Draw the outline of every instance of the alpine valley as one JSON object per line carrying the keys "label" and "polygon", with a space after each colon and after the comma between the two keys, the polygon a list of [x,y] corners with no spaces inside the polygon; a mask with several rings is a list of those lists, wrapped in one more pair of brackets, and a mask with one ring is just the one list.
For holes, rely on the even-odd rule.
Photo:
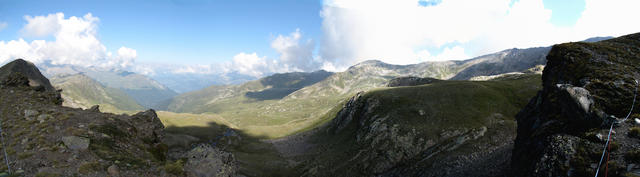
{"label": "alpine valley", "polygon": [[[611,148],[606,166],[609,176],[640,176],[640,115],[637,110],[628,111],[640,102],[635,100],[640,74],[640,33],[613,38],[597,38],[545,47],[506,50],[465,60],[429,62],[406,65],[394,65],[375,60],[361,62],[341,72],[326,71],[278,73],[257,79],[239,76],[233,81],[190,79],[172,80],[186,75],[156,77],[166,81],[158,81],[149,76],[122,70],[80,67],[71,65],[56,65],[49,62],[34,64],[27,58],[14,60],[0,68],[0,109],[4,150],[11,162],[0,164],[0,171],[13,169],[10,175],[35,176],[461,176],[590,176],[596,173],[610,125],[614,123]],[[218,83],[201,89],[204,83]]]}

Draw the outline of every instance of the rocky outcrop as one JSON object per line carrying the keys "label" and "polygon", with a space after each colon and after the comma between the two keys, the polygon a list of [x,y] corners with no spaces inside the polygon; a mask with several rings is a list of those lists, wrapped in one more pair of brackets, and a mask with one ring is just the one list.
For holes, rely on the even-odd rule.
{"label": "rocky outcrop", "polygon": [[73,150],[85,150],[89,147],[90,139],[82,137],[74,136],[64,136],[63,138],[62,136],[62,141],[67,148]]}
{"label": "rocky outcrop", "polygon": [[411,77],[399,77],[397,78],[392,79],[387,83],[387,87],[391,87],[408,86],[412,86],[428,84],[441,81],[441,80],[433,78],[429,78]]}
{"label": "rocky outcrop", "polygon": [[210,146],[206,144],[200,144],[185,154],[187,159],[187,161],[184,167],[186,172],[191,176],[196,177],[227,177],[236,176],[238,169],[237,163],[234,155],[228,152],[222,151],[216,148]]}
{"label": "rocky outcrop", "polygon": [[[174,176],[195,175],[189,172],[177,173],[173,169],[182,169],[184,164],[180,164],[174,168],[164,166],[177,159],[168,159],[168,146],[163,142],[164,136],[164,126],[154,110],[149,110],[129,116],[125,114],[118,115],[100,112],[97,106],[88,110],[60,106],[62,102],[59,91],[47,89],[48,79],[34,77],[34,73],[39,74],[36,68],[31,64],[21,60],[17,60],[0,69],[0,76],[4,76],[0,82],[0,108],[4,149],[5,149],[9,165],[14,175],[25,176]],[[227,162],[232,165],[228,157],[222,158],[221,154],[229,153],[217,150],[215,154],[208,153],[204,155],[211,161],[220,158],[219,162],[223,165]],[[0,174],[9,168],[3,162],[0,166]],[[235,168],[224,168],[224,174],[230,174]],[[33,86],[30,82],[36,82],[41,85]],[[30,68],[18,67],[29,66]]]}
{"label": "rocky outcrop", "polygon": [[[440,81],[436,83],[409,87],[397,87],[357,93],[351,98],[345,101],[341,109],[334,114],[335,118],[308,134],[299,136],[304,145],[303,155],[292,155],[294,160],[309,159],[296,163],[294,169],[300,169],[301,176],[503,176],[509,164],[512,141],[515,137],[515,122],[513,118],[520,109],[517,105],[524,105],[539,89],[539,75],[528,75],[525,77],[511,80],[479,82],[463,81]],[[503,94],[511,95],[514,91],[527,96],[507,97]],[[468,100],[470,99],[491,98],[490,100]]]}
{"label": "rocky outcrop", "polygon": [[636,161],[628,156],[640,145],[639,141],[628,136],[629,129],[636,126],[629,121],[625,122],[620,122],[628,113],[634,98],[635,80],[640,79],[640,33],[599,42],[591,43],[578,42],[555,45],[547,55],[547,63],[543,73],[543,88],[517,116],[518,127],[512,159],[513,176],[594,176],[610,124],[619,122],[615,128],[612,137],[614,147],[609,160],[609,176],[615,176],[634,173]]}
{"label": "rocky outcrop", "polygon": [[10,74],[15,73],[20,73],[28,79],[28,84],[33,87],[40,87],[45,90],[50,91],[54,91],[54,88],[46,77],[42,75],[38,69],[33,63],[26,61],[22,59],[17,59],[13,61],[6,64],[0,68],[0,82],[4,81],[8,78]]}

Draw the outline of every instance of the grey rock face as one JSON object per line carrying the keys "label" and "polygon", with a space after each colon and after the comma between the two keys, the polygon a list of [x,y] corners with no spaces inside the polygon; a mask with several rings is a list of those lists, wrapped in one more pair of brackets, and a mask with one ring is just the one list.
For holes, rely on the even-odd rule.
{"label": "grey rock face", "polygon": [[189,158],[184,166],[185,171],[190,175],[187,176],[204,177],[210,177],[214,176],[219,177],[236,176],[238,168],[236,160],[233,154],[212,147],[206,144],[201,144],[186,153],[186,157]]}
{"label": "grey rock face", "polygon": [[[592,43],[570,43],[555,45],[549,52],[543,74],[543,88],[516,117],[518,126],[511,164],[513,171],[512,176],[594,176],[603,146],[606,141],[610,125],[626,116],[633,102],[635,81],[640,74],[637,69],[640,65],[640,33],[637,33],[609,40]],[[634,162],[623,156],[637,148],[640,144],[626,135],[630,127],[635,126],[632,121],[616,123],[612,137],[616,143],[615,150],[611,153],[609,163],[609,176],[623,176],[629,171],[623,170]],[[605,176],[601,169],[599,176]],[[636,109],[638,103],[636,99]]]}
{"label": "grey rock face", "polygon": [[593,104],[593,100],[588,90],[585,89],[581,87],[573,87],[572,85],[568,84],[557,84],[557,87],[561,90],[565,92],[570,97],[574,100],[575,104],[577,104],[582,112],[584,113],[588,113],[590,109],[590,106]]}
{"label": "grey rock face", "polygon": [[88,110],[92,112],[100,112],[99,105],[95,105],[90,108]]}
{"label": "grey rock face", "polygon": [[161,140],[164,136],[164,126],[153,109],[149,109],[149,110],[142,112],[140,112],[132,116],[135,123],[139,125],[138,129],[144,130],[141,135],[144,137],[152,139],[156,139]]}
{"label": "grey rock face", "polygon": [[25,110],[24,111],[24,118],[28,120],[33,120],[34,118],[39,112],[35,110],[27,109]]}
{"label": "grey rock face", "polygon": [[90,140],[87,138],[75,136],[64,136],[66,137],[62,137],[62,141],[65,145],[68,148],[72,150],[86,150],[89,146]]}

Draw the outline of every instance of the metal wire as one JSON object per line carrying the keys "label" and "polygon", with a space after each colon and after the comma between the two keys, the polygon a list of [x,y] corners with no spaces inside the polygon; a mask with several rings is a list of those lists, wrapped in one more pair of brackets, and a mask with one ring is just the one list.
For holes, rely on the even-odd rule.
{"label": "metal wire", "polygon": [[[610,127],[606,143],[604,147],[602,155],[599,164],[598,162],[598,167],[596,173],[595,172],[595,177],[597,177],[601,166],[604,159],[605,154],[610,143],[612,129],[615,123],[613,121],[610,126]],[[634,80],[636,84],[635,87],[634,96],[630,111],[629,112],[622,122],[626,121],[628,119],[632,112],[635,104],[637,93],[638,85],[638,81],[636,80]]]}

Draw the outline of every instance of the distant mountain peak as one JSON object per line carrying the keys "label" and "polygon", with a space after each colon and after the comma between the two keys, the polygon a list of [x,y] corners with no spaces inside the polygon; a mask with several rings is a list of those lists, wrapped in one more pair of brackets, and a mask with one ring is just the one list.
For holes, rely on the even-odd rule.
{"label": "distant mountain peak", "polygon": [[386,64],[388,63],[385,63],[379,60],[367,60],[363,61],[353,66],[366,66],[373,65]]}
{"label": "distant mountain peak", "polygon": [[361,62],[352,66],[347,69],[350,70],[361,68],[379,67],[385,68],[389,68],[394,66],[396,65],[389,64],[379,60],[368,60]]}
{"label": "distant mountain peak", "polygon": [[611,36],[607,36],[605,37],[596,37],[588,38],[588,39],[581,41],[584,42],[597,42],[610,39],[611,39],[615,38]]}

